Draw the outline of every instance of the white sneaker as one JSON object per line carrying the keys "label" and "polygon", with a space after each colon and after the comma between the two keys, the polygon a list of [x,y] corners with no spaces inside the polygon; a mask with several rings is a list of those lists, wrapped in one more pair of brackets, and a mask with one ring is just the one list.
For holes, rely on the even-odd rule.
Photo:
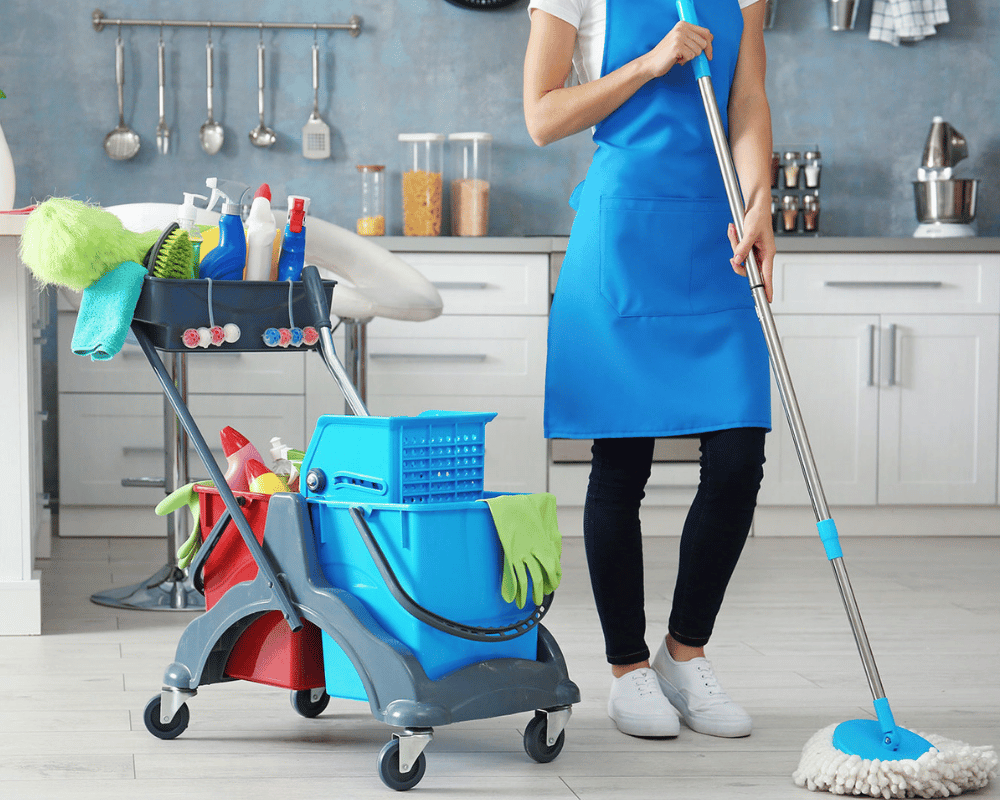
{"label": "white sneaker", "polygon": [[675,662],[663,642],[652,661],[652,667],[658,677],[660,688],[691,729],[697,732],[714,736],[732,738],[748,736],[752,730],[752,720],[745,710],[729,697],[719,684],[709,661],[704,658],[696,658],[686,662]]}
{"label": "white sneaker", "polygon": [[674,737],[679,734],[680,726],[677,712],[661,691],[656,675],[651,668],[640,668],[627,673],[619,678],[613,678],[608,705],[608,714],[620,731],[629,735],[643,737]]}

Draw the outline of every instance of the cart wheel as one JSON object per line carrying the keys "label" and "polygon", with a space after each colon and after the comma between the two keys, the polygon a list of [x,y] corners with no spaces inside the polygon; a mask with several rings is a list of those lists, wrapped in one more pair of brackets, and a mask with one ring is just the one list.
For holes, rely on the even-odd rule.
{"label": "cart wheel", "polygon": [[320,699],[314,702],[312,699],[312,689],[292,691],[290,695],[291,704],[297,713],[306,718],[314,718],[320,715],[327,707],[330,701],[330,696],[324,691]]}
{"label": "cart wheel", "polygon": [[148,731],[158,738],[166,740],[177,738],[188,726],[190,714],[187,704],[182,705],[170,722],[165,724],[161,722],[161,696],[156,694],[147,704],[144,711],[143,719]]}
{"label": "cart wheel", "polygon": [[555,743],[550,746],[547,741],[547,720],[545,714],[537,714],[526,726],[523,739],[524,749],[528,756],[539,763],[547,763],[552,761],[560,754],[565,742],[565,731],[561,732]]}
{"label": "cart wheel", "polygon": [[426,758],[422,752],[409,772],[403,774],[400,769],[399,753],[400,749],[399,740],[394,738],[383,747],[378,757],[378,770],[380,778],[389,788],[399,791],[405,791],[414,787],[423,777],[426,767]]}

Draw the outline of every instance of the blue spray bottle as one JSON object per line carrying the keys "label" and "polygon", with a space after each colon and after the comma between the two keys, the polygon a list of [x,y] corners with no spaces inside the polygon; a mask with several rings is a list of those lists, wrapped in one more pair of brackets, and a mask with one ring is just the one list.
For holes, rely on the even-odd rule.
{"label": "blue spray bottle", "polygon": [[284,233],[278,265],[277,276],[278,281],[300,280],[304,262],[305,236],[305,227],[304,223],[308,198],[293,196],[289,196],[290,208],[288,214],[288,219]]}
{"label": "blue spray bottle", "polygon": [[222,198],[222,216],[219,223],[220,237],[218,245],[205,255],[199,267],[199,277],[217,280],[242,280],[246,261],[247,251],[246,238],[241,215],[241,201],[244,194],[249,191],[249,187],[239,182],[209,178],[205,183],[212,191],[208,206],[209,210],[213,209],[217,199]]}

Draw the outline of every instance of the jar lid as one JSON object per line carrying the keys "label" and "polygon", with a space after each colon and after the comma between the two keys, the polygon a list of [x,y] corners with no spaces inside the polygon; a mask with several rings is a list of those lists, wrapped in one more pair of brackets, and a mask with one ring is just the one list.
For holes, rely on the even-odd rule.
{"label": "jar lid", "polygon": [[795,151],[786,151],[784,154],[784,158],[787,160],[796,160],[801,157],[799,152]]}
{"label": "jar lid", "polygon": [[357,165],[356,168],[359,172],[379,172],[385,170],[385,165],[375,164],[368,165]]}
{"label": "jar lid", "polygon": [[435,133],[400,133],[397,138],[401,142],[424,142],[445,141],[445,134]]}
{"label": "jar lid", "polygon": [[490,133],[482,132],[464,132],[462,133],[453,133],[448,135],[448,141],[492,141],[493,137]]}
{"label": "jar lid", "polygon": [[805,153],[805,158],[811,160],[818,160],[822,157],[819,151],[809,151]]}

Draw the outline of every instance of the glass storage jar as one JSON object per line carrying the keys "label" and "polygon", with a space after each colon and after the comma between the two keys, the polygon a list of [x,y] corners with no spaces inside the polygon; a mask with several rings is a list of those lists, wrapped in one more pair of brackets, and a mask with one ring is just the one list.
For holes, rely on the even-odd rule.
{"label": "glass storage jar", "polygon": [[446,137],[438,133],[401,133],[397,136],[402,145],[402,183],[403,233],[408,236],[440,236],[443,205],[443,144]]}
{"label": "glass storage jar", "polygon": [[357,223],[357,234],[365,236],[380,236],[385,235],[386,226],[385,215],[385,165],[356,165],[361,178],[361,200],[360,211]]}
{"label": "glass storage jar", "polygon": [[456,236],[487,236],[489,225],[489,207],[491,152],[492,137],[488,132],[452,133],[448,137],[452,165],[450,186],[452,234]]}

